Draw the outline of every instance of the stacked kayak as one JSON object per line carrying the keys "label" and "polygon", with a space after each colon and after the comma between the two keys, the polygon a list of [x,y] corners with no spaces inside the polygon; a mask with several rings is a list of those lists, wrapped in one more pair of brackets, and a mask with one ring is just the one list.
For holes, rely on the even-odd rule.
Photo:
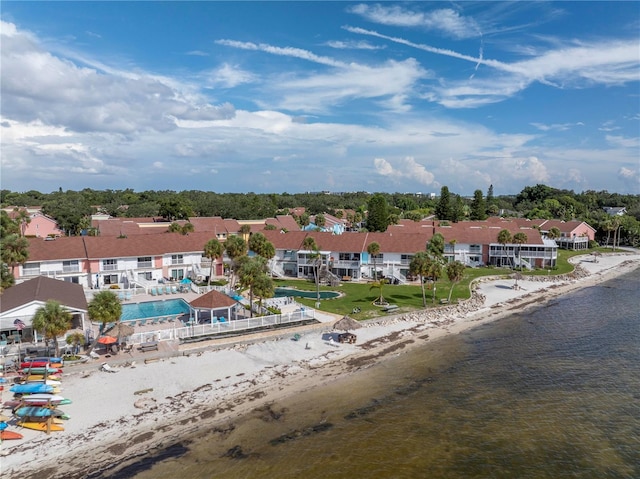
{"label": "stacked kayak", "polygon": [[20,372],[21,376],[18,383],[14,384],[9,390],[15,394],[13,400],[5,402],[4,406],[12,408],[17,425],[29,429],[46,432],[63,431],[63,421],[69,419],[68,415],[58,407],[72,402],[59,395],[62,375],[62,358],[31,358],[22,362]]}

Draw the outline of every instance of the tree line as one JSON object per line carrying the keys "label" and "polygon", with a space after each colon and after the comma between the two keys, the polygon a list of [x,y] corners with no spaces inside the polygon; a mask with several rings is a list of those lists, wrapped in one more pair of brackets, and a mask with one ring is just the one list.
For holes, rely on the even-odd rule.
{"label": "tree line", "polygon": [[[447,186],[442,187],[438,196],[404,193],[378,193],[360,192],[338,193],[302,193],[292,194],[220,193],[191,190],[178,192],[169,190],[136,192],[130,189],[120,190],[72,190],[43,193],[37,191],[15,192],[6,189],[0,190],[0,203],[2,207],[13,206],[19,207],[40,206],[45,214],[53,218],[67,235],[91,234],[91,214],[101,213],[116,217],[160,217],[170,222],[201,216],[217,216],[242,220],[273,217],[280,214],[288,214],[294,208],[305,207],[305,212],[295,217],[301,226],[310,225],[310,216],[315,215],[315,223],[319,228],[325,224],[325,214],[330,214],[346,220],[353,229],[368,231],[385,231],[389,225],[404,219],[419,221],[425,218],[433,217],[441,221],[483,220],[490,216],[518,217],[585,221],[597,230],[596,240],[609,244],[611,236],[617,244],[636,246],[640,244],[640,195],[626,195],[604,191],[587,191],[579,193],[538,184],[526,187],[516,195],[495,195],[491,185],[485,193],[478,188],[470,198],[451,192]],[[3,210],[0,225],[0,246],[2,255],[0,269],[4,284],[12,279],[11,269],[27,261],[28,255],[25,228],[30,219],[26,211],[17,209],[14,220]],[[626,207],[627,214],[613,217],[604,211],[603,207]],[[193,230],[191,224],[181,225],[175,223],[167,230],[187,233]]]}

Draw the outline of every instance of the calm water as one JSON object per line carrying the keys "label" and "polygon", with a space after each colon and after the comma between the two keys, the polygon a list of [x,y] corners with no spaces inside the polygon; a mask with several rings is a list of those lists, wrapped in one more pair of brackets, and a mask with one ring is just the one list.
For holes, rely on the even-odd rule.
{"label": "calm water", "polygon": [[167,316],[171,316],[189,313],[190,309],[188,303],[181,299],[171,299],[169,300],[155,301],[126,304],[122,304],[122,311],[121,320],[126,321]]}
{"label": "calm water", "polygon": [[139,464],[138,475],[117,477],[156,478],[360,478],[640,478],[640,274],[639,270],[618,279],[568,295],[532,312],[514,316],[438,342],[384,362],[349,380],[275,404],[235,424],[233,430],[214,432],[166,452],[177,455],[154,464]]}

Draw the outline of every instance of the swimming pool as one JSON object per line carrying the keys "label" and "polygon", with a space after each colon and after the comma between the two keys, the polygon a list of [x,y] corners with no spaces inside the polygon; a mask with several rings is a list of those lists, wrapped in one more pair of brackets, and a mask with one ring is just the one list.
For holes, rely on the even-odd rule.
{"label": "swimming pool", "polygon": [[[290,296],[314,299],[318,296],[315,291],[305,291],[289,288],[285,288],[282,287],[274,289],[275,297],[286,297]],[[340,296],[340,293],[331,291],[320,291],[320,299],[332,299]]]}
{"label": "swimming pool", "polygon": [[182,299],[171,299],[169,300],[144,302],[140,303],[122,304],[122,310],[121,321],[131,321],[143,319],[167,316],[177,316],[183,314],[187,314],[191,311],[188,303]]}

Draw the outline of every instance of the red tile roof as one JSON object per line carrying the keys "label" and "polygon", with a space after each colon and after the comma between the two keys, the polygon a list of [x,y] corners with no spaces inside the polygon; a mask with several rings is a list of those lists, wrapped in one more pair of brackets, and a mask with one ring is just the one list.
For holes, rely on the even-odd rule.
{"label": "red tile roof", "polygon": [[231,307],[238,303],[237,301],[225,294],[215,290],[213,290],[193,300],[189,304],[193,307],[199,309],[218,309]]}

